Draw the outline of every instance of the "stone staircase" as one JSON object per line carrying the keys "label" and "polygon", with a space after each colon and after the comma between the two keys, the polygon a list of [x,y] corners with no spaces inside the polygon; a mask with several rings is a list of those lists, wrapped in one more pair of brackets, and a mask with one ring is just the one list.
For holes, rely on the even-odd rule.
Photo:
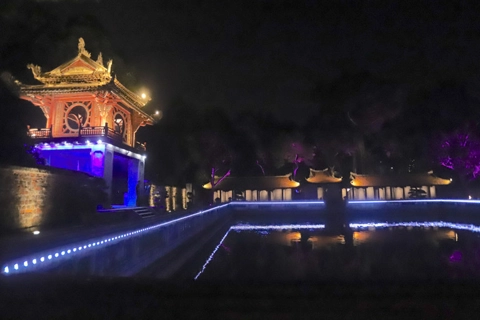
{"label": "stone staircase", "polygon": [[133,211],[143,219],[151,218],[155,216],[155,213],[153,209],[149,207],[138,207],[133,209]]}

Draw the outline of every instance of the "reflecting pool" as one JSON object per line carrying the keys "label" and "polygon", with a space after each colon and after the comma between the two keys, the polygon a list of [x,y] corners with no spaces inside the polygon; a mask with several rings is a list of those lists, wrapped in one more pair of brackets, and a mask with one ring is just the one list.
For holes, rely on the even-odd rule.
{"label": "reflecting pool", "polygon": [[324,224],[256,225],[235,225],[225,234],[206,260],[195,278],[199,281],[255,281],[278,282],[301,281],[374,281],[460,280],[480,279],[480,226],[438,221],[421,222],[365,223],[350,223],[335,229],[325,228]]}

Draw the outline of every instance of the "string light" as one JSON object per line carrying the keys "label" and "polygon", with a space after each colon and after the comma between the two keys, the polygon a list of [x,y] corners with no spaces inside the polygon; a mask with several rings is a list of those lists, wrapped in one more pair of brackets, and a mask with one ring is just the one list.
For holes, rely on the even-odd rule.
{"label": "string light", "polygon": [[[317,205],[322,206],[326,203],[322,201],[301,201],[283,202],[278,201],[274,202],[231,202],[182,217],[143,228],[102,238],[94,241],[91,240],[81,244],[72,245],[61,248],[56,248],[26,257],[20,258],[7,262],[1,269],[4,274],[8,274],[28,271],[31,267],[36,269],[48,265],[47,261],[55,261],[74,256],[81,252],[91,250],[95,247],[102,247],[146,232],[150,232],[161,227],[173,224],[177,222],[207,213],[216,210],[229,207],[244,206],[283,206],[285,207],[303,205]],[[456,229],[467,230],[474,232],[480,232],[480,227],[473,225],[438,221],[436,222],[412,222],[390,223],[362,223],[350,224],[350,228],[364,228],[375,227],[382,228],[400,226],[418,226],[441,227]],[[398,203],[443,203],[466,204],[480,204],[480,200],[429,199],[420,199],[418,200],[395,200],[349,201],[348,204],[375,204]],[[257,226],[242,225],[232,226],[229,230],[255,230],[282,229],[323,228],[324,225],[307,225],[279,225]],[[18,260],[24,261],[20,269]],[[32,266],[27,262],[32,260]]]}
{"label": "string light", "polygon": [[[80,250],[90,248],[92,250],[110,243],[121,241],[129,237],[135,236],[139,234],[152,231],[161,227],[173,224],[180,221],[202,215],[211,211],[225,208],[230,204],[226,204],[215,207],[175,219],[147,227],[100,239],[83,244],[83,247],[78,245],[70,246],[61,250],[57,249],[49,250],[56,253],[52,254],[47,255],[48,260],[60,260],[68,255],[69,257],[79,253]],[[11,274],[10,265],[13,265],[16,272],[27,272],[29,268],[28,260],[23,262],[23,268],[19,268],[19,264],[14,261],[6,264],[2,269],[4,274]],[[37,256],[41,255],[43,256],[39,259],[42,263],[46,261],[44,257],[45,253],[39,253],[30,258],[36,264],[36,268],[41,268],[43,264],[38,264]],[[22,259],[20,258],[16,260]]]}

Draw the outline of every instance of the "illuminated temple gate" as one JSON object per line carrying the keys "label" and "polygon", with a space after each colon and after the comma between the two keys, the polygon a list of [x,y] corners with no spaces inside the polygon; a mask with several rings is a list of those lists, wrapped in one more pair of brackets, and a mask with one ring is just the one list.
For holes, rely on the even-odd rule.
{"label": "illuminated temple gate", "polygon": [[90,58],[91,54],[85,50],[85,41],[80,37],[78,47],[78,53],[75,58],[48,72],[43,72],[39,66],[29,65],[35,79],[42,83],[35,85],[24,85],[17,81],[21,98],[27,100],[41,108],[46,118],[46,128],[38,129],[29,129],[28,134],[37,141],[35,147],[46,165],[84,172],[104,179],[108,187],[112,203],[135,206],[137,198],[137,190],[143,190],[145,159],[145,146],[136,142],[135,136],[139,127],[153,124],[154,119],[142,110],[148,100],[132,92],[123,86],[111,72],[112,59],[104,66],[101,52],[96,61]]}

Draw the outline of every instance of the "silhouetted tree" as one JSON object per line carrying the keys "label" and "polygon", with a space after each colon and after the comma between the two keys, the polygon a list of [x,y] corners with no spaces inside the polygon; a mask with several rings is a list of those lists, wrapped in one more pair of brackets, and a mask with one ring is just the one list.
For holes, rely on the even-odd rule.
{"label": "silhouetted tree", "polygon": [[463,180],[471,179],[476,179],[480,174],[480,138],[473,128],[465,127],[446,134],[442,134],[439,139],[433,142],[433,154],[434,160],[444,167],[453,170],[458,173],[459,177]]}
{"label": "silhouetted tree", "polygon": [[275,167],[280,170],[287,170],[292,174],[292,178],[297,181],[302,180],[302,176],[306,176],[306,171],[302,174],[298,171],[312,166],[315,154],[314,153],[314,146],[307,142],[303,134],[297,131],[291,132],[285,131],[279,133],[273,141],[270,151]]}

